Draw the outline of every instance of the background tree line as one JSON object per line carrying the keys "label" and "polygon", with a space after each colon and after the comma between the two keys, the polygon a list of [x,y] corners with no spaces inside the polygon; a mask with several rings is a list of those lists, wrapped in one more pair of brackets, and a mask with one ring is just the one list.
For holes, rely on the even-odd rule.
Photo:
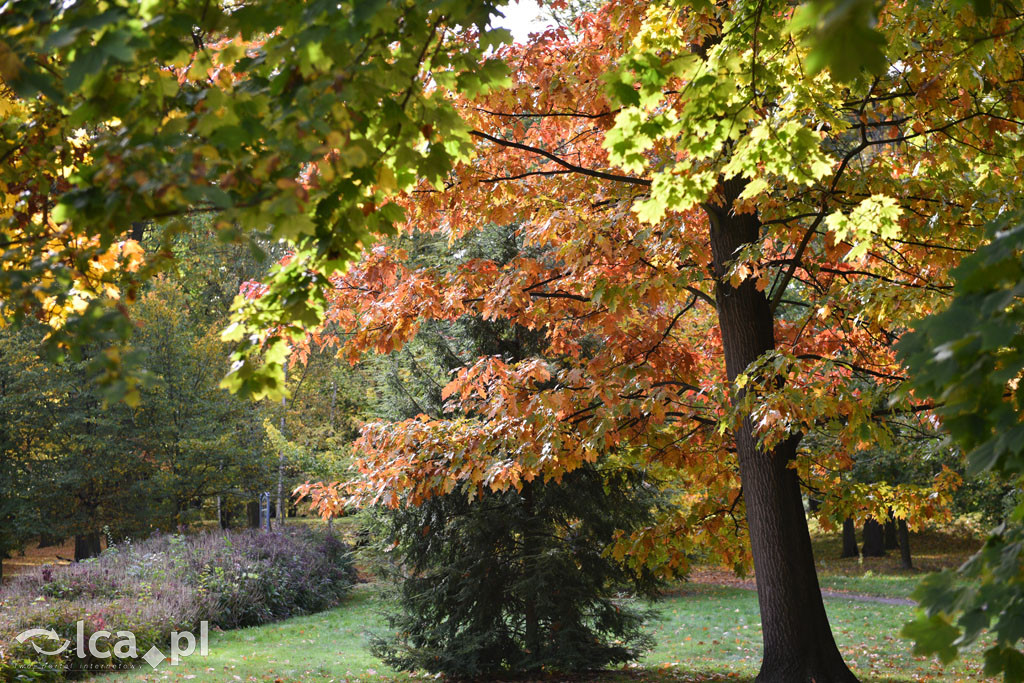
{"label": "background tree line", "polygon": [[[268,255],[218,241],[207,225],[171,243],[177,256],[176,272],[151,280],[130,305],[135,328],[132,345],[127,351],[144,371],[137,402],[109,402],[89,373],[95,356],[108,352],[98,344],[85,344],[77,357],[52,358],[43,341],[51,329],[33,321],[0,327],[0,516],[0,554],[7,556],[32,542],[53,543],[74,536],[76,561],[99,553],[103,534],[110,540],[143,537],[157,530],[171,531],[201,520],[221,520],[224,525],[246,525],[246,506],[262,491],[270,490],[276,476],[277,452],[263,422],[278,417],[275,408],[243,400],[218,387],[230,351],[219,336],[241,282],[266,270]],[[298,473],[289,472],[288,485],[293,485]]]}

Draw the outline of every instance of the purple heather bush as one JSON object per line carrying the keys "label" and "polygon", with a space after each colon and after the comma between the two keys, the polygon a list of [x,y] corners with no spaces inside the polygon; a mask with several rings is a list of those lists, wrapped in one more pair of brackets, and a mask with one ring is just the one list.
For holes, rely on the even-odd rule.
{"label": "purple heather bush", "polygon": [[47,566],[17,577],[0,591],[0,680],[59,680],[109,665],[112,660],[78,659],[73,646],[56,657],[37,654],[30,641],[20,646],[13,637],[30,628],[54,629],[61,639],[75,641],[77,621],[83,620],[86,640],[94,631],[133,631],[140,656],[155,644],[166,653],[172,630],[198,632],[200,621],[208,621],[210,628],[228,629],[256,625],[331,608],[341,603],[356,578],[347,546],[332,535],[291,528],[284,532],[211,532],[194,535],[158,535],[141,542],[114,546],[93,560],[57,567]]}

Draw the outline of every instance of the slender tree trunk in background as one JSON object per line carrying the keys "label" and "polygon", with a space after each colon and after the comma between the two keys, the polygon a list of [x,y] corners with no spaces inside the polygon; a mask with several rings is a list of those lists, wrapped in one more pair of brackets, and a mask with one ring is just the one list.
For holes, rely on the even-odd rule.
{"label": "slender tree trunk in background", "polygon": [[45,532],[41,532],[38,547],[43,548],[58,546],[63,544],[64,538]]}
{"label": "slender tree trunk in background", "polygon": [[260,507],[258,502],[250,501],[246,504],[247,522],[249,528],[256,529],[260,527]]}
{"label": "slender tree trunk in background", "polygon": [[852,517],[848,517],[843,521],[842,540],[842,547],[841,558],[850,558],[859,556],[859,552],[856,537],[856,528]]}
{"label": "slender tree trunk in background", "polygon": [[[526,650],[536,657],[540,655],[540,632],[537,606],[536,593],[530,591],[524,598],[525,644]],[[534,492],[532,483],[527,483],[523,488],[523,497],[525,510],[527,514],[527,526],[523,534],[523,545],[527,563],[524,569],[528,572],[532,571],[530,564],[535,561],[536,553],[533,542],[534,536],[533,522],[534,518]]]}
{"label": "slender tree trunk in background", "polygon": [[870,518],[865,521],[863,528],[863,537],[862,554],[866,557],[881,557],[885,555],[883,526],[874,518]]}
{"label": "slender tree trunk in background", "polygon": [[143,239],[145,234],[146,222],[132,222],[129,237],[132,239],[140,243]]}
{"label": "slender tree trunk in background", "polygon": [[[283,527],[285,515],[285,511],[283,505],[283,483],[285,463],[285,452],[283,447],[279,455],[277,487],[276,516],[278,525]],[[284,396],[281,400],[282,413],[280,419],[280,433],[283,440],[285,435],[285,421],[286,399]],[[287,365],[284,369],[285,384],[287,381]]]}
{"label": "slender tree trunk in background", "polygon": [[102,552],[101,543],[101,535],[97,530],[82,534],[77,534],[75,538],[74,559],[76,562],[98,556]]}
{"label": "slender tree trunk in background", "polygon": [[[788,465],[794,459],[801,435],[797,434],[767,452],[758,448],[751,421],[746,417],[735,433],[761,616],[764,650],[762,665],[755,683],[825,683],[858,681],[846,665],[834,641],[820,591],[797,472]],[[775,347],[773,314],[765,292],[759,291],[753,278],[733,287],[725,276],[727,265],[741,248],[759,241],[762,226],[754,214],[734,215],[728,208],[743,189],[743,182],[729,181],[722,184],[726,199],[724,208],[707,205],[715,279],[715,299],[728,378],[732,382],[752,362]]]}
{"label": "slender tree trunk in background", "polygon": [[223,499],[219,495],[217,498],[217,506],[220,511],[220,528],[224,529],[225,531],[231,527],[231,506],[225,503]]}
{"label": "slender tree trunk in background", "polygon": [[180,532],[183,526],[183,512],[185,508],[184,502],[179,498],[175,496],[174,503],[174,532]]}
{"label": "slender tree trunk in background", "polygon": [[888,512],[888,516],[884,525],[884,549],[889,550],[900,548],[897,536],[896,522],[891,507]]}
{"label": "slender tree trunk in background", "polygon": [[283,525],[285,516],[283,506],[283,484],[285,461],[284,453],[282,450],[279,460],[277,486],[277,493],[275,515],[279,525]]}
{"label": "slender tree trunk in background", "polygon": [[332,432],[336,431],[335,424],[335,410],[337,390],[336,382],[332,381],[332,389],[330,405],[329,422]]}
{"label": "slender tree trunk in background", "polygon": [[906,520],[901,518],[897,521],[898,529],[899,546],[901,555],[901,565],[903,569],[913,569],[911,553],[909,541],[909,532]]}

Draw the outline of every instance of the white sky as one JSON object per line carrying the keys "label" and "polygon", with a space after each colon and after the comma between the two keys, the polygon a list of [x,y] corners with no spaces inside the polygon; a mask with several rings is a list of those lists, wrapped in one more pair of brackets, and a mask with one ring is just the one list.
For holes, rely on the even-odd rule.
{"label": "white sky", "polygon": [[553,23],[544,16],[542,11],[535,0],[521,0],[517,2],[513,1],[504,6],[500,10],[505,17],[496,21],[494,25],[511,30],[515,42],[525,42],[531,32],[539,32]]}

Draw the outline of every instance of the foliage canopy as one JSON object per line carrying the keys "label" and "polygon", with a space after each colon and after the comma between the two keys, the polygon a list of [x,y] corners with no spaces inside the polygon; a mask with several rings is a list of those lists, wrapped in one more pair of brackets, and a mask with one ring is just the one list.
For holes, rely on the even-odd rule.
{"label": "foliage canopy", "polygon": [[[1012,2],[889,3],[757,0],[640,3],[614,0],[523,45],[499,46],[504,34],[487,29],[494,5],[455,1],[255,2],[232,6],[184,0],[158,13],[159,3],[54,4],[25,0],[6,5],[11,28],[0,47],[0,77],[9,91],[0,128],[4,264],[0,287],[5,315],[39,317],[57,324],[55,342],[73,350],[85,335],[113,342],[129,328],[123,305],[170,259],[164,249],[143,257],[127,233],[132,223],[155,222],[165,236],[188,228],[184,216],[208,211],[225,239],[287,239],[292,253],[240,302],[226,337],[239,345],[225,385],[258,397],[284,394],[283,369],[289,351],[338,346],[349,359],[402,348],[427,320],[500,319],[545,336],[543,353],[519,360],[488,353],[466,364],[443,390],[447,414],[367,427],[360,440],[362,478],[351,487],[315,490],[328,512],[342,500],[422,503],[459,486],[483,495],[564,477],[612,452],[673,473],[688,494],[678,513],[630,537],[622,549],[641,564],[656,559],[667,572],[685,570],[688,553],[703,549],[741,568],[753,561],[761,591],[766,660],[758,681],[853,680],[829,634],[800,500],[802,489],[841,497],[841,475],[868,446],[891,442],[890,420],[930,422],[933,402],[894,391],[907,378],[892,348],[912,320],[942,307],[952,287],[951,269],[986,239],[982,227],[1013,202],[1023,165],[1022,11]],[[417,267],[395,245],[367,249],[375,234],[433,232],[453,240],[487,223],[516,225],[526,250],[508,264],[477,257],[452,268]],[[956,482],[942,470],[930,486],[869,492],[853,505],[867,516],[898,505],[923,519]],[[1013,467],[1012,445],[953,413],[981,464]],[[1011,316],[957,349],[991,358],[996,375],[1019,321]],[[99,356],[111,397],[138,400],[137,377],[122,375],[118,351]],[[982,404],[1014,431],[1019,411],[986,397]],[[1015,289],[997,286],[1013,312]],[[671,553],[653,539],[674,538]]]}

